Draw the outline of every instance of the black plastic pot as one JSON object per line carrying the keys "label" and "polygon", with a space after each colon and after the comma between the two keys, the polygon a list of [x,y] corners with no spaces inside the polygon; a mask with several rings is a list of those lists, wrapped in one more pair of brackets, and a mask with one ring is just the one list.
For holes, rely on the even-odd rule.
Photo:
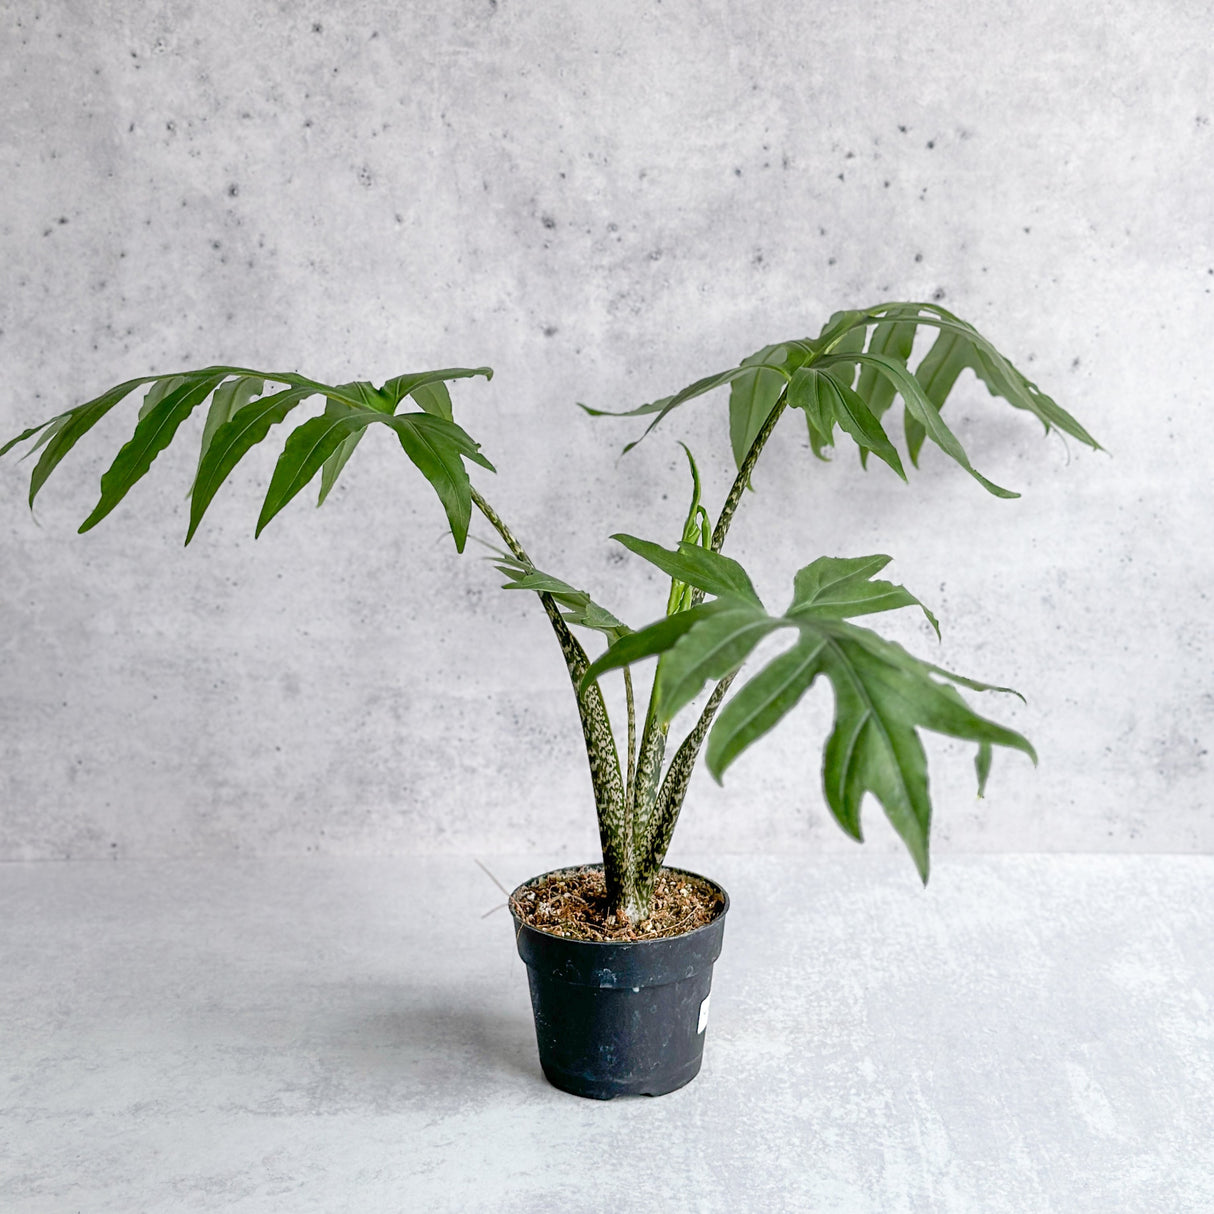
{"label": "black plastic pot", "polygon": [[[527,967],[541,1067],[553,1086],[580,1096],[606,1100],[620,1095],[661,1095],[686,1085],[701,1067],[713,963],[721,951],[728,896],[716,882],[709,882],[720,892],[724,905],[711,923],[679,936],[632,942],[603,943],[572,940],[536,930],[514,917],[518,950]],[[534,878],[516,889],[510,902],[533,882]]]}

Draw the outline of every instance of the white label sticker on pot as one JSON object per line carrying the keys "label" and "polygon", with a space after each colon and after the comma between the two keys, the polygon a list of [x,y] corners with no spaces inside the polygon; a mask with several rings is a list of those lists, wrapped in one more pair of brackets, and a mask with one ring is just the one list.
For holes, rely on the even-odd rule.
{"label": "white label sticker on pot", "polygon": [[706,996],[700,1006],[697,1033],[704,1033],[708,1020],[710,996]]}

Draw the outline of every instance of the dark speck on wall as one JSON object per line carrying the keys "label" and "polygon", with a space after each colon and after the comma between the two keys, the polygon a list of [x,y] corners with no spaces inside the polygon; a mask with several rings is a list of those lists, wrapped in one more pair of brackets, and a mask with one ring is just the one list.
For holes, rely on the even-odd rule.
{"label": "dark speck on wall", "polygon": [[923,261],[923,257],[922,253],[916,253],[914,257],[914,262],[919,263]]}
{"label": "dark speck on wall", "polygon": [[227,193],[229,197],[237,197],[239,193],[239,189],[237,184],[233,183],[227,187]]}
{"label": "dark speck on wall", "polygon": [[735,177],[742,177],[742,169],[739,167],[735,167],[734,172]]}
{"label": "dark speck on wall", "polygon": [[933,150],[935,146],[935,140],[928,140],[925,147],[929,150]]}
{"label": "dark speck on wall", "polygon": [[542,216],[542,224],[546,229],[551,230],[555,229],[556,225],[556,221],[554,217],[548,214]]}
{"label": "dark speck on wall", "polygon": [[558,327],[554,325],[546,325],[542,331],[544,336],[550,338],[556,335],[558,331]]}
{"label": "dark speck on wall", "polygon": [[319,34],[323,32],[323,25],[319,22],[314,22],[311,27],[311,32],[315,34]]}
{"label": "dark speck on wall", "polygon": [[937,301],[943,300],[946,296],[946,291],[942,288],[937,288],[932,294],[933,301]]}
{"label": "dark speck on wall", "polygon": [[357,177],[359,182],[364,188],[368,188],[372,186],[374,179],[371,171],[367,165],[362,165],[358,171]]}

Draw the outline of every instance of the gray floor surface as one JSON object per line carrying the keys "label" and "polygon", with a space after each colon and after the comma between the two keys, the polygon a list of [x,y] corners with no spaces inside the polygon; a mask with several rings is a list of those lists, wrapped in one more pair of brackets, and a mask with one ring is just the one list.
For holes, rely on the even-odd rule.
{"label": "gray floor surface", "polygon": [[[662,1098],[584,1101],[550,1088],[538,1069],[525,977],[499,893],[470,857],[17,864],[0,865],[0,1209],[15,1214],[69,1211],[585,1211],[1114,1212],[1214,1211],[1214,857],[1037,856],[941,858],[925,892],[905,858],[859,851],[845,858],[679,857],[680,863],[719,878],[733,899],[716,973],[703,1072],[690,1086]],[[507,886],[550,866],[554,857],[481,857]]]}

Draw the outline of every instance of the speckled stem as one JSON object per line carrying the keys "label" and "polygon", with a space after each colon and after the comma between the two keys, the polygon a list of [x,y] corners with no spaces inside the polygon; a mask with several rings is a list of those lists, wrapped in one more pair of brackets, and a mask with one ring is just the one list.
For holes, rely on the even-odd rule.
{"label": "speckled stem", "polygon": [[[735,676],[735,671],[718,682],[694,727],[679,746],[653,803],[653,809],[647,820],[636,881],[638,890],[650,890],[663,861],[679,815],[694,766],[713,720]],[[760,454],[786,407],[787,395],[786,389],[778,399],[748,450],[727,496],[712,535],[711,550],[719,553]],[[693,592],[691,607],[703,602],[704,592],[698,589]]]}
{"label": "speckled stem", "polygon": [[[608,897],[619,910],[636,910],[633,848],[629,847],[625,792],[615,741],[601,691],[597,683],[592,683],[583,691],[578,691],[581,679],[590,662],[584,649],[571,632],[551,595],[540,593],[539,598],[556,634],[576,695],[595,797]],[[471,489],[472,501],[497,531],[516,558],[530,567],[533,563],[511,531],[477,490]]]}

